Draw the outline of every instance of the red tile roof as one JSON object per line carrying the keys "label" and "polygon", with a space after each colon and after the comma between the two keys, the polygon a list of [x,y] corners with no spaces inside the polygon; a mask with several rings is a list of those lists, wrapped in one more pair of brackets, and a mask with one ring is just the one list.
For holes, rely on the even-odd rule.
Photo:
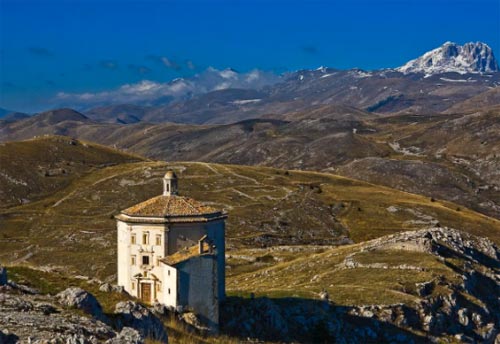
{"label": "red tile roof", "polygon": [[168,265],[173,266],[179,263],[187,260],[193,257],[209,254],[214,254],[208,251],[210,248],[208,243],[203,243],[203,253],[199,253],[199,244],[186,248],[180,250],[171,255],[165,257],[161,261]]}
{"label": "red tile roof", "polygon": [[191,198],[174,195],[168,196],[161,195],[152,198],[128,208],[122,211],[121,213],[129,216],[152,217],[167,217],[190,216],[198,216],[216,214],[220,214],[221,211],[209,206],[203,204]]}

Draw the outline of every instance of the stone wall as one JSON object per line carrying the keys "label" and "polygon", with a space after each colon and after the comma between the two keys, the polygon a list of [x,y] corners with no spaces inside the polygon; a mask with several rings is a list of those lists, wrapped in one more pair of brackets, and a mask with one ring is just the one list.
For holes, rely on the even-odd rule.
{"label": "stone wall", "polygon": [[215,256],[207,254],[190,259],[177,265],[178,272],[179,276],[178,280],[179,286],[179,305],[183,306],[194,311],[200,319],[204,323],[212,330],[217,330],[219,321],[219,305],[217,275],[217,260]]}

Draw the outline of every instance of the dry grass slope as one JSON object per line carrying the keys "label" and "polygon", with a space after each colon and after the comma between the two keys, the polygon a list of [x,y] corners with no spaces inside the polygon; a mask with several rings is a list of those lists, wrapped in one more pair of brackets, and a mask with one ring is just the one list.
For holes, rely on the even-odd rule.
{"label": "dry grass slope", "polygon": [[215,207],[226,209],[230,215],[227,228],[227,247],[229,251],[243,248],[268,247],[279,245],[335,245],[341,243],[360,242],[396,232],[426,227],[437,224],[461,229],[500,242],[500,225],[498,220],[483,215],[448,202],[432,201],[428,198],[325,173],[288,171],[270,168],[181,162],[168,164],[160,162],[138,162],[115,165],[91,171],[74,180],[66,187],[38,201],[0,211],[0,224],[1,262],[18,263],[28,262],[37,265],[47,265],[112,280],[115,272],[115,222],[112,216],[120,210],[159,194],[161,190],[161,178],[167,168],[174,168],[180,179],[180,193],[205,202]]}

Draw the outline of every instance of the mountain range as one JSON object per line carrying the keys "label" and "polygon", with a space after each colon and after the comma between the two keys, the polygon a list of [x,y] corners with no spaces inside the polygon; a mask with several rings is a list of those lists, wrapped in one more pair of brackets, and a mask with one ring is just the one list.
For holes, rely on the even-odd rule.
{"label": "mountain range", "polygon": [[422,56],[414,60],[410,61],[402,67],[397,68],[397,70],[406,74],[411,73],[423,73],[427,75],[452,72],[463,74],[470,73],[494,73],[500,71],[499,66],[494,56],[492,49],[487,45],[481,42],[471,43],[467,43],[462,46],[452,42],[447,42],[440,47],[426,53]]}
{"label": "mountain range", "polygon": [[[190,85],[187,90],[166,101],[164,93],[152,106],[137,108],[137,102],[130,110],[123,104],[116,104],[120,99],[120,95],[114,99],[115,103],[84,111],[89,117],[100,121],[133,123],[139,120],[158,123],[167,121],[181,123],[206,124],[216,123],[223,124],[256,117],[267,114],[280,114],[319,105],[340,104],[360,108],[371,112],[386,113],[404,112],[409,113],[435,113],[445,111],[457,103],[500,85],[500,77],[498,65],[491,49],[484,43],[468,43],[463,46],[448,42],[442,46],[431,51],[399,68],[374,71],[365,71],[360,69],[340,70],[323,67],[313,70],[302,70],[273,77],[255,71],[247,74],[240,74],[232,70],[218,71],[212,68],[198,78],[190,80],[178,79],[168,85]],[[254,81],[242,82],[249,79]]]}
{"label": "mountain range", "polygon": [[[182,194],[228,211],[226,246],[227,301],[221,306],[221,337],[199,332],[195,320],[153,307],[174,342],[213,343],[270,342],[388,342],[393,343],[464,342],[500,342],[500,250],[500,74],[491,49],[480,42],[459,46],[447,43],[400,68],[372,71],[321,68],[293,72],[280,76],[212,70],[191,80],[179,79],[165,85],[152,82],[129,85],[107,95],[116,101],[108,104],[104,94],[96,95],[98,106],[79,111],[65,106],[29,116],[11,112],[0,120],[0,244],[0,264],[8,265],[9,285],[0,287],[7,302],[0,303],[0,310],[9,316],[0,319],[0,326],[19,337],[31,339],[35,328],[39,338],[72,335],[71,340],[89,337],[95,327],[81,310],[59,306],[53,296],[71,285],[85,288],[95,293],[109,318],[119,319],[112,311],[119,300],[135,301],[111,284],[116,280],[116,231],[114,215],[123,209],[161,193],[161,179],[168,168],[177,173]],[[112,329],[101,330],[102,339],[118,338]],[[25,329],[27,320],[37,325]],[[60,95],[69,101],[76,95]],[[0,330],[0,342],[7,338]]]}
{"label": "mountain range", "polygon": [[258,70],[242,73],[229,68],[222,70],[210,68],[190,78],[180,78],[164,83],[146,80],[133,84],[126,84],[117,89],[94,93],[90,92],[75,94],[61,92],[52,100],[63,107],[72,107],[98,121],[125,123],[134,123],[138,121],[192,123],[229,123],[270,113],[281,113],[322,104],[341,104],[381,113],[402,111],[414,113],[431,112],[441,112],[457,102],[478,94],[500,84],[499,67],[491,48],[483,42],[467,43],[462,46],[447,41],[442,46],[430,51],[398,68],[367,71],[357,69],[343,70],[321,67],[315,70],[300,70],[279,75]]}
{"label": "mountain range", "polygon": [[[173,101],[165,105],[147,106],[124,104],[97,107],[82,113],[68,108],[51,110],[26,118],[0,121],[0,141],[22,140],[42,135],[64,135],[96,142],[155,159],[261,165],[283,168],[330,171],[407,191],[421,193],[430,197],[447,199],[492,216],[500,217],[500,181],[496,172],[500,167],[497,157],[500,152],[499,132],[500,98],[500,72],[483,73],[479,67],[464,74],[448,71],[442,74],[435,64],[429,67],[428,73],[388,70],[368,72],[357,69],[344,71],[325,68],[299,71],[283,76],[281,81],[256,89],[228,88],[195,95],[188,99]],[[424,55],[420,60],[447,52],[448,59],[440,60],[439,65],[456,65],[457,60],[478,60],[468,67],[494,63],[493,53],[482,43],[466,44],[463,48],[446,42],[442,47]],[[242,82],[236,71],[228,69],[221,78]]]}

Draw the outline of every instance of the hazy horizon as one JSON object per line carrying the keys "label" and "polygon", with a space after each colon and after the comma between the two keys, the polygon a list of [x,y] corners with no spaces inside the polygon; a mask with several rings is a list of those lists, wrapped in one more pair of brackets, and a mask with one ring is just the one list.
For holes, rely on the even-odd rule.
{"label": "hazy horizon", "polygon": [[189,77],[203,72],[209,67],[220,69],[233,68],[244,73],[257,69],[278,74],[288,71],[324,66],[341,69],[360,68],[367,70],[396,67],[448,41],[462,44],[471,41],[484,41],[495,51],[500,50],[500,3],[491,0],[471,1],[415,1],[405,0],[333,2],[317,1],[308,2],[262,1],[133,1],[53,0],[49,1],[1,0],[1,84],[0,107],[18,111],[35,112],[57,105],[56,94],[79,94],[109,92],[128,85],[137,85],[146,80],[156,83],[164,83],[179,77]]}

